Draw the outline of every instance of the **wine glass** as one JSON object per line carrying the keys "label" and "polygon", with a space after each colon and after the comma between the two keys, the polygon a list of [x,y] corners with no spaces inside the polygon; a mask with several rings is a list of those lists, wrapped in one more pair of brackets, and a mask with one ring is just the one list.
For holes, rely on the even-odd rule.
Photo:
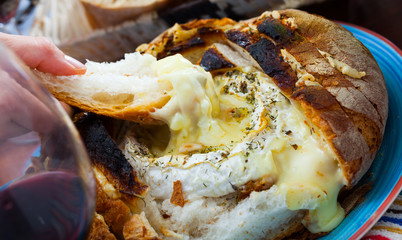
{"label": "wine glass", "polygon": [[36,79],[27,67],[10,51],[0,43],[0,191],[0,239],[42,239],[57,240],[84,239],[94,213],[95,197],[95,182],[90,161],[78,133],[66,112],[58,101],[54,99]]}

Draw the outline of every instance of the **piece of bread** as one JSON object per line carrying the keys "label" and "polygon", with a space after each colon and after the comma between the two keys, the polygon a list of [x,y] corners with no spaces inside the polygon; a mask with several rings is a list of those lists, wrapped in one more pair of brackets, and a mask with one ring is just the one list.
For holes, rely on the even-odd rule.
{"label": "piece of bread", "polygon": [[156,73],[156,60],[150,56],[143,56],[137,53],[135,54],[127,55],[125,60],[114,63],[98,63],[88,61],[86,64],[87,70],[84,75],[80,75],[63,77],[55,77],[49,74],[45,74],[37,71],[36,73],[45,85],[58,99],[87,111],[91,111],[100,114],[122,119],[143,122],[154,122],[156,121],[148,116],[153,109],[161,107],[171,98],[165,93],[171,89],[170,83],[159,79]]}
{"label": "piece of bread", "polygon": [[130,219],[124,226],[123,232],[125,240],[135,240],[139,239],[148,240],[158,240],[160,239],[155,231],[149,223],[147,219],[146,218],[144,213],[140,213],[142,214],[134,214]]}
{"label": "piece of bread", "polygon": [[98,28],[103,28],[120,24],[128,20],[132,20],[139,17],[142,13],[143,14],[147,13],[151,11],[155,11],[167,5],[171,1],[167,0],[80,0],[89,14],[92,17],[95,24]]}
{"label": "piece of bread", "polygon": [[[158,236],[167,239],[278,239],[286,237],[305,226],[315,233],[331,231],[343,218],[332,214],[330,220],[321,221],[316,212],[336,208],[335,214],[344,214],[337,201],[339,189],[353,187],[368,169],[381,143],[388,112],[388,99],[384,79],[378,66],[368,50],[344,28],[326,19],[296,10],[265,12],[261,17],[239,22],[228,19],[215,19],[197,20],[172,27],[149,44],[140,46],[138,50],[145,55],[129,55],[121,62],[106,64],[87,63],[89,72],[83,76],[61,77],[39,74],[50,91],[60,99],[83,109],[110,116],[140,122],[133,125],[121,147],[126,157],[148,189],[144,196],[145,205],[135,211],[144,212],[147,219],[146,226],[152,226]],[[199,106],[214,106],[214,94],[208,93],[210,83],[215,84],[217,97],[228,97],[227,103],[237,106],[222,114],[229,114],[240,123],[250,115],[249,124],[240,130],[247,135],[239,140],[235,134],[232,141],[220,142],[220,134],[203,142],[187,142],[183,145],[172,147],[169,141],[165,152],[153,148],[163,140],[157,127],[142,124],[174,119],[165,116],[178,116],[173,120],[190,119],[195,127],[189,130],[187,135],[202,135],[203,116],[215,113],[212,107],[203,114],[198,113]],[[101,92],[109,100],[115,100],[114,95],[131,93],[134,100],[124,106],[119,102],[99,100],[96,96]],[[153,78],[149,81],[135,81],[135,89],[131,88],[131,82],[118,79],[133,75],[143,76],[144,71]],[[205,86],[178,91],[193,80],[195,74],[201,74]],[[181,124],[170,126],[173,121],[165,121],[170,128],[170,139],[175,137]],[[151,74],[160,71],[174,77],[169,80],[171,84],[158,85],[158,80],[166,80],[163,74]],[[172,107],[180,94],[186,96],[180,109]],[[202,89],[210,101],[195,100]],[[180,55],[211,73],[203,73],[198,66],[193,66],[176,54]],[[149,84],[157,87],[151,91],[136,91]],[[329,190],[319,184],[334,184],[336,180],[336,188]],[[147,53],[161,59],[158,65],[144,63],[156,62]],[[196,72],[179,72],[183,69],[196,69]],[[213,130],[216,124],[209,124],[206,129]],[[83,87],[89,81],[94,81],[90,87]],[[187,112],[193,117],[180,118]],[[177,83],[185,74],[188,79]]]}
{"label": "piece of bread", "polygon": [[100,215],[96,213],[93,219],[92,224],[89,231],[87,239],[92,240],[117,240],[117,238],[110,231],[108,226],[105,222],[104,218]]}
{"label": "piece of bread", "polygon": [[74,40],[80,39],[92,33],[95,29],[94,25],[91,22],[82,4],[77,0],[61,0],[57,1],[49,0],[42,0],[37,4],[35,11],[35,17],[31,28],[30,29],[29,35],[34,36],[42,36],[48,38],[57,45],[66,44]]}

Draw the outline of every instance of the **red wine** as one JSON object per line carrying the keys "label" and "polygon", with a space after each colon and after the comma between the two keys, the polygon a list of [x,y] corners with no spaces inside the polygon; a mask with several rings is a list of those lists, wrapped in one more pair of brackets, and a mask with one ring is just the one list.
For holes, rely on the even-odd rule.
{"label": "red wine", "polygon": [[15,14],[17,10],[20,0],[0,0],[0,22],[3,23],[7,23]]}
{"label": "red wine", "polygon": [[82,238],[88,225],[89,217],[89,213],[86,200],[85,185],[79,177],[70,173],[58,171],[42,173],[28,177],[12,183],[0,190],[0,239],[5,239],[9,240],[20,239],[29,240],[29,239],[52,240],[73,240]]}

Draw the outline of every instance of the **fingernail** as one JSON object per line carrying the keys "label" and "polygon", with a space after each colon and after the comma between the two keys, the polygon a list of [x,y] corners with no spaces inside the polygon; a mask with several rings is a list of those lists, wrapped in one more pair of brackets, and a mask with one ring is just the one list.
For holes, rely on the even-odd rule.
{"label": "fingernail", "polygon": [[85,65],[80,62],[77,60],[67,55],[65,57],[66,61],[76,68],[81,69],[86,69]]}
{"label": "fingernail", "polygon": [[74,69],[75,74],[82,75],[86,73],[86,66],[77,60],[67,55],[65,55],[65,58],[68,63],[75,68]]}

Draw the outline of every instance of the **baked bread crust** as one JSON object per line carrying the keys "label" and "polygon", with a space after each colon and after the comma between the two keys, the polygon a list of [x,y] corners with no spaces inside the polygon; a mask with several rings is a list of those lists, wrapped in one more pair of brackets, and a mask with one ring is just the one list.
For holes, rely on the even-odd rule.
{"label": "baked bread crust", "polygon": [[[324,75],[323,84],[324,89],[330,93],[336,100],[348,118],[353,124],[355,130],[343,131],[344,124],[343,121],[327,119],[329,112],[327,111],[320,114],[321,118],[327,121],[331,125],[332,131],[336,136],[329,138],[340,157],[341,163],[349,181],[353,184],[357,182],[369,168],[376,153],[380,146],[384,132],[388,113],[388,97],[384,79],[381,71],[375,60],[368,49],[349,32],[339,25],[322,17],[312,15],[301,11],[293,10],[286,10],[281,13],[287,16],[295,18],[300,34],[304,37],[315,47],[323,51],[330,53],[334,58],[342,61],[354,68],[365,72],[367,75],[360,79],[347,76],[340,76],[336,73],[332,74]],[[306,64],[309,71],[316,74],[321,72],[319,64]],[[328,138],[331,133],[329,129],[325,134]]]}
{"label": "baked bread crust", "polygon": [[[177,25],[163,33],[148,45],[142,45],[137,49],[143,53],[148,53],[160,58],[179,53],[194,63],[202,64],[206,52],[216,50],[217,43],[227,45],[234,51],[239,52],[239,47],[248,52],[250,63],[257,62],[260,68],[271,77],[282,91],[310,120],[311,127],[331,145],[338,158],[349,187],[353,186],[367,171],[381,143],[388,112],[388,97],[384,79],[380,70],[372,55],[351,33],[341,26],[324,18],[298,10],[284,10],[265,13],[259,17],[237,23],[227,19],[196,20],[182,25]],[[291,54],[305,72],[313,76],[307,83],[299,80],[297,69],[292,69],[291,64],[284,60],[283,49]],[[231,54],[216,57],[222,61],[218,64],[211,60],[205,62],[214,65],[209,70],[217,70],[229,62],[236,66],[235,59],[224,59]],[[359,73],[362,75],[353,75],[348,69]]]}

